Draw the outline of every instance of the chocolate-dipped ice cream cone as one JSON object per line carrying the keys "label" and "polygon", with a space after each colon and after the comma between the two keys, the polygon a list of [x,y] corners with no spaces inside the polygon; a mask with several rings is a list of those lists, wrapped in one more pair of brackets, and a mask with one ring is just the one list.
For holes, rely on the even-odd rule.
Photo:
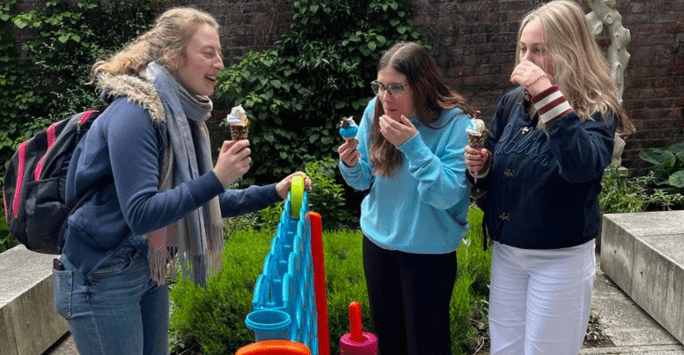
{"label": "chocolate-dipped ice cream cone", "polygon": [[236,106],[238,107],[233,107],[230,114],[228,115],[226,119],[230,126],[230,131],[232,140],[242,140],[248,138],[249,125],[249,121],[245,112],[241,105]]}
{"label": "chocolate-dipped ice cream cone", "polygon": [[471,148],[478,149],[483,148],[488,134],[488,131],[483,120],[476,118],[472,118],[468,128],[465,130],[468,134],[468,143]]}

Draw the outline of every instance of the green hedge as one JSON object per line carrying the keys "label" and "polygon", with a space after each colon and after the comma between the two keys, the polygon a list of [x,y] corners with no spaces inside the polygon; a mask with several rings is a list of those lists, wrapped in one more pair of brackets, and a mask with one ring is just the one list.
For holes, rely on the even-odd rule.
{"label": "green hedge", "polygon": [[[1,168],[0,181],[4,180],[5,170],[19,143],[25,140],[55,121],[69,117],[74,113],[101,105],[94,87],[86,84],[90,67],[96,60],[114,51],[139,34],[146,30],[153,19],[150,9],[150,1],[111,1],[106,8],[100,8],[100,0],[83,0],[76,2],[64,0],[41,0],[35,9],[23,11],[18,0],[3,0],[0,9],[0,156]],[[8,233],[6,223],[0,223],[0,252],[17,244],[16,240]]]}
{"label": "green hedge", "polygon": [[[200,353],[205,355],[220,354],[233,354],[237,349],[254,341],[253,335],[245,326],[244,319],[250,311],[255,282],[262,270],[264,258],[270,249],[271,232],[237,231],[226,242],[222,271],[208,281],[208,286],[206,290],[196,286],[187,281],[181,280],[172,287],[171,296],[173,311],[171,319],[170,348],[174,354]],[[474,207],[469,214],[471,229],[458,252],[459,274],[451,304],[453,354],[470,354],[480,345],[486,330],[486,301],[491,253],[483,251],[480,225],[483,213]],[[353,301],[359,301],[362,307],[364,330],[372,332],[368,315],[368,302],[362,264],[361,233],[357,231],[323,232],[330,335],[332,354],[339,354],[339,338],[349,331],[348,320],[348,304]]]}
{"label": "green hedge", "polygon": [[[82,0],[77,2],[62,0],[44,0],[33,10],[21,12],[17,0],[10,0],[0,5],[0,128],[0,161],[7,162],[19,143],[55,121],[66,118],[77,112],[101,105],[95,88],[87,84],[90,66],[98,59],[119,48],[139,34],[146,30],[153,20],[149,1],[136,2],[115,0],[101,10],[99,0]],[[20,42],[16,37],[27,36]]]}

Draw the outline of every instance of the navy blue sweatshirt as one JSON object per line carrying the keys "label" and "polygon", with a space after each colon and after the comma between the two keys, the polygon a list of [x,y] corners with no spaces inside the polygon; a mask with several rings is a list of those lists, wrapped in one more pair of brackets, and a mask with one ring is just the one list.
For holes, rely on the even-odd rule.
{"label": "navy blue sweatshirt", "polygon": [[148,111],[123,97],[114,100],[98,118],[77,147],[72,158],[66,182],[67,200],[80,196],[91,187],[108,180],[89,201],[70,216],[63,251],[69,262],[82,272],[87,275],[122,246],[129,238],[156,230],[178,220],[206,203],[214,197],[219,195],[222,217],[228,217],[256,211],[280,199],[273,184],[265,186],[254,186],[241,190],[225,190],[212,170],[197,178],[162,192],[158,190],[160,171],[165,145],[160,123],[153,122]]}

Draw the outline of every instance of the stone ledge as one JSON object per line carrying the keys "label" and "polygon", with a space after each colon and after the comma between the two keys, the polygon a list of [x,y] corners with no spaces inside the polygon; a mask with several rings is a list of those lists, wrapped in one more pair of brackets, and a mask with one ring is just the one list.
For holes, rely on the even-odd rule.
{"label": "stone ledge", "polygon": [[52,277],[52,261],[55,256],[37,253],[28,250],[22,244],[0,254],[0,355],[39,355],[43,353],[64,335],[68,330],[68,323],[56,311],[54,307]]}
{"label": "stone ledge", "polygon": [[660,324],[681,343],[684,343],[684,247],[684,211],[669,211],[665,212],[656,212],[609,214],[603,215],[601,238],[601,269],[637,304]]}

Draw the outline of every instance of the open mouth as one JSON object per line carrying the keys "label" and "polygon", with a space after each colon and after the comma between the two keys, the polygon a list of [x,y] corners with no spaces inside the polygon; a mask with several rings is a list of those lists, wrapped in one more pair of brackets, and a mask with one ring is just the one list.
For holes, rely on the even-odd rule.
{"label": "open mouth", "polygon": [[216,82],[217,77],[215,76],[206,76],[205,78],[210,81],[212,82]]}

